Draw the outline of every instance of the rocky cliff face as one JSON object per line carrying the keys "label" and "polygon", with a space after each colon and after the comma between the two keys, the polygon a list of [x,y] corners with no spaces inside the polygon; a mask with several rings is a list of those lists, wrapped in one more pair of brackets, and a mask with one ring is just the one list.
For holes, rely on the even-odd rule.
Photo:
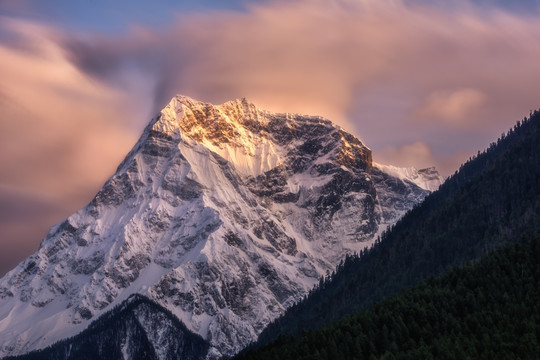
{"label": "rocky cliff face", "polygon": [[36,253],[0,280],[0,355],[17,354],[40,348],[81,331],[94,319],[133,294],[143,294],[169,310],[192,330],[211,343],[209,358],[233,354],[255,338],[269,322],[306,294],[322,275],[332,270],[345,255],[370,245],[382,230],[430,192],[413,183],[373,167],[370,150],[356,138],[321,117],[268,113],[241,99],[216,106],[177,96],[148,125],[139,141],[114,174],[87,206],[51,229]]}

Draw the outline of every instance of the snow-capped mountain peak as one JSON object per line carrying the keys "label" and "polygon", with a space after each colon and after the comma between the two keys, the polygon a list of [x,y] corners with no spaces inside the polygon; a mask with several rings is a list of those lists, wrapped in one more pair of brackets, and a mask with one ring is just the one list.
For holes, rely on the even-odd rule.
{"label": "snow-capped mountain peak", "polygon": [[137,143],[113,175],[88,205],[51,229],[38,250],[0,280],[0,356],[18,354],[42,347],[81,331],[94,319],[133,294],[141,294],[169,310],[211,345],[210,358],[233,354],[255,338],[269,322],[306,294],[323,274],[333,269],[345,255],[370,245],[381,231],[429,193],[412,182],[373,167],[370,150],[357,138],[323,118],[293,114],[276,114],[259,109],[242,98],[216,106],[178,95],[150,122]]}

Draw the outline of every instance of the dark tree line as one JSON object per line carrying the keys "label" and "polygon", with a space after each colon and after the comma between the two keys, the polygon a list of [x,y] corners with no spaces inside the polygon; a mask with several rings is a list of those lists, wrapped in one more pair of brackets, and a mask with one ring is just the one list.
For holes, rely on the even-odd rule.
{"label": "dark tree line", "polygon": [[237,358],[241,360],[336,359],[540,359],[540,253],[540,238],[536,237],[513,245],[507,245],[493,252],[477,263],[453,269],[441,277],[428,279],[419,285],[388,298],[366,310],[361,311],[334,324],[314,331],[304,332],[295,337],[281,337],[275,342],[256,351],[248,352]]}

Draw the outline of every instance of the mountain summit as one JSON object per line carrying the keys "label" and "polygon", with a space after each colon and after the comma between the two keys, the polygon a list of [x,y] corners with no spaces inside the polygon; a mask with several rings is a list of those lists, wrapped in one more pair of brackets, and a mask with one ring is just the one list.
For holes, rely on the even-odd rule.
{"label": "mountain summit", "polygon": [[[300,299],[326,274],[334,269],[345,256],[371,245],[378,234],[429,193],[412,181],[423,177],[422,172],[396,177],[396,168],[386,172],[384,166],[373,166],[371,152],[360,140],[329,121],[319,117],[267,112],[242,99],[216,106],[177,95],[147,126],[140,139],[113,175],[88,205],[51,229],[37,251],[0,280],[0,356],[21,354],[44,347],[82,331],[95,319],[135,294],[141,294],[169,311],[210,344],[209,358],[233,354],[255,339],[267,324]],[[434,171],[423,171],[433,178]]]}

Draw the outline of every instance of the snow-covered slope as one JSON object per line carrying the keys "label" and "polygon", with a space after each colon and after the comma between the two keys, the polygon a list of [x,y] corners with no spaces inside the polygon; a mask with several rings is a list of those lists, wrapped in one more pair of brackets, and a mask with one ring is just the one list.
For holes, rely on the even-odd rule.
{"label": "snow-covered slope", "polygon": [[40,348],[81,331],[94,319],[135,293],[143,294],[168,309],[190,328],[211,343],[210,358],[233,354],[255,338],[269,322],[306,294],[323,274],[333,269],[345,255],[371,245],[376,235],[430,192],[373,167],[370,150],[356,138],[323,118],[288,114],[275,114],[258,109],[244,99],[215,106],[178,95],[151,121],[138,142],[113,175],[88,205],[51,229],[37,251],[0,280],[0,355],[17,354]]}
{"label": "snow-covered slope", "polygon": [[419,169],[419,170],[414,167],[410,167],[404,168],[391,165],[383,165],[374,162],[372,166],[394,177],[396,177],[404,181],[409,181],[426,190],[433,191],[437,190],[444,181],[444,179],[434,167]]}

